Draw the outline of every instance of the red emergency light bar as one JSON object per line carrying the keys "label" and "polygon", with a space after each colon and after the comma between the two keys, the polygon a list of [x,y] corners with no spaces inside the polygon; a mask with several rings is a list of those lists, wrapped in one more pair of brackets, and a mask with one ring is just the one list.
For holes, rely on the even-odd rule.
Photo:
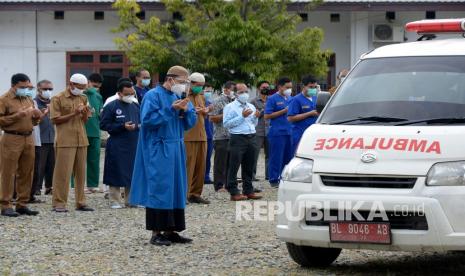
{"label": "red emergency light bar", "polygon": [[416,32],[419,34],[423,34],[446,33],[465,33],[465,19],[440,19],[438,20],[423,20],[407,23],[405,27],[406,31],[411,32]]}

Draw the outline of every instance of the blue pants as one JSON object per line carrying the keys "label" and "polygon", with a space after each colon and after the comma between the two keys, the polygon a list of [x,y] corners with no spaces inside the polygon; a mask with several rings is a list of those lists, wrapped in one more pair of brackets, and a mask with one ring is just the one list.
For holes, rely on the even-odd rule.
{"label": "blue pants", "polygon": [[206,181],[211,181],[210,176],[211,162],[211,158],[213,151],[213,141],[212,139],[208,139],[207,142],[207,148],[206,163],[205,180]]}
{"label": "blue pants", "polygon": [[302,136],[303,136],[303,132],[302,132],[298,130],[293,130],[292,133],[291,138],[292,142],[291,146],[292,148],[292,152],[293,156],[295,154],[300,141]]}
{"label": "blue pants", "polygon": [[291,143],[291,135],[281,135],[279,136],[268,136],[269,148],[269,166],[268,164],[269,182],[272,184],[278,184],[280,177],[282,171],[285,165],[287,165],[293,156],[292,148]]}

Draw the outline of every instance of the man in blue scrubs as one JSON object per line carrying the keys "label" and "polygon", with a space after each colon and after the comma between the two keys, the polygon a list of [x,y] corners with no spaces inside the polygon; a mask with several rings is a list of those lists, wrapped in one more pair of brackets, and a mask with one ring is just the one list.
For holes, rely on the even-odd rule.
{"label": "man in blue scrubs", "polygon": [[284,167],[292,158],[293,154],[291,146],[291,126],[287,118],[287,114],[289,103],[291,102],[292,86],[292,82],[288,77],[284,77],[279,79],[277,84],[278,92],[269,97],[268,97],[265,108],[265,120],[270,120],[270,128],[268,133],[269,151],[269,164],[268,169],[270,186],[274,187],[278,187],[281,173]]}
{"label": "man in blue scrubs", "polygon": [[138,101],[141,103],[145,94],[150,90],[150,87],[151,79],[149,71],[145,70],[146,69],[142,69],[137,72],[135,77],[136,79],[136,84],[134,87]]}
{"label": "man in blue scrubs", "polygon": [[305,130],[317,120],[318,114],[316,110],[316,102],[318,90],[318,85],[316,79],[311,75],[304,77],[302,81],[304,86],[303,85],[302,91],[299,95],[295,96],[289,106],[288,113],[288,120],[292,125],[292,153],[295,153],[296,149]]}

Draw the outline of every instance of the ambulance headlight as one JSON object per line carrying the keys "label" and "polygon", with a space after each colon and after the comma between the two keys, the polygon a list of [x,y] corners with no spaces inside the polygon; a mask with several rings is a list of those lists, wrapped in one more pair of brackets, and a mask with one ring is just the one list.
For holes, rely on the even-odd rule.
{"label": "ambulance headlight", "polygon": [[459,162],[450,162],[438,163],[432,166],[428,173],[426,181],[426,185],[431,186],[450,186],[465,185],[465,161],[461,161]]}
{"label": "ambulance headlight", "polygon": [[313,169],[313,160],[296,157],[294,157],[284,169],[281,176],[282,180],[286,181],[295,182],[299,182],[312,183]]}

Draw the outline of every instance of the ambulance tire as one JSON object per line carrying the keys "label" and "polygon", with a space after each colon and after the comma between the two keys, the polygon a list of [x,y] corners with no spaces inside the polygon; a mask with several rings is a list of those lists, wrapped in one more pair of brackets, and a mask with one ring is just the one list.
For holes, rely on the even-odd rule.
{"label": "ambulance tire", "polygon": [[323,267],[328,266],[336,260],[340,254],[342,250],[341,248],[326,248],[306,246],[300,246],[290,243],[286,243],[289,254],[294,261],[303,267]]}

